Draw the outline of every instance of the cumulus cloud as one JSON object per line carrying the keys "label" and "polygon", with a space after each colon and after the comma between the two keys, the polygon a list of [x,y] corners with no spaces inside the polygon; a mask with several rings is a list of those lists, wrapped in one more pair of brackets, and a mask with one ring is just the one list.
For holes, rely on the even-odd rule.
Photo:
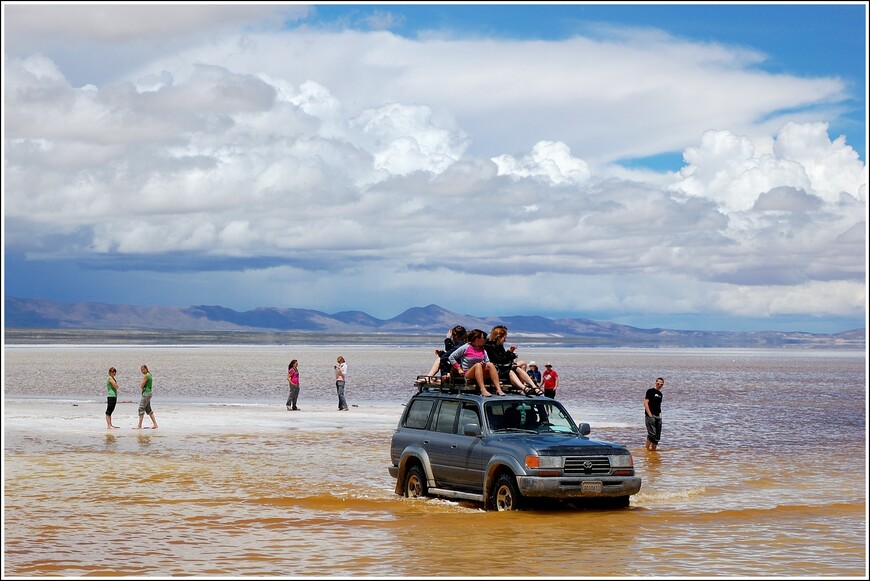
{"label": "cumulus cloud", "polygon": [[566,144],[558,142],[541,141],[534,145],[530,154],[519,159],[507,154],[492,158],[498,167],[498,175],[506,175],[518,178],[533,177],[541,177],[554,184],[562,184],[567,183],[580,184],[589,179],[590,173],[588,165],[584,160],[572,157],[570,150]]}
{"label": "cumulus cloud", "polygon": [[728,211],[746,210],[754,205],[760,194],[779,187],[791,187],[813,194],[830,203],[836,203],[843,193],[859,198],[862,185],[866,186],[866,167],[841,136],[832,142],[828,136],[828,125],[824,123],[795,124],[789,121],[776,135],[771,153],[758,152],[758,146],[746,136],[739,136],[727,130],[708,131],[703,134],[700,147],[688,147],[683,156],[687,164],[681,171],[682,179],[672,187],[688,194],[717,200]]}
{"label": "cumulus cloud", "polygon": [[[378,300],[463,304],[468,312],[574,310],[699,312],[708,309],[743,316],[826,313],[851,317],[865,309],[867,169],[842,137],[830,138],[826,122],[754,121],[795,105],[832,100],[843,89],[837,80],[767,76],[745,68],[748,57],[717,46],[698,46],[660,36],[631,41],[574,38],[558,42],[408,40],[386,33],[266,31],[227,35],[149,60],[114,82],[76,86],[56,61],[42,53],[13,56],[6,65],[6,244],[35,257],[70,256],[143,272],[175,259],[202,280],[222,281],[204,287],[213,293],[246,293],[245,302],[324,308],[339,288]],[[630,170],[618,164],[621,157],[666,151],[681,148],[685,164],[679,173]]]}

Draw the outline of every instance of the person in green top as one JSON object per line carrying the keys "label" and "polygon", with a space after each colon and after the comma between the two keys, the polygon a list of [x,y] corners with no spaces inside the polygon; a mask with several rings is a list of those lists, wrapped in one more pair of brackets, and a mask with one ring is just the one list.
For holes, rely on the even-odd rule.
{"label": "person in green top", "polygon": [[107,429],[115,428],[119,428],[118,426],[114,426],[111,421],[111,416],[116,406],[118,385],[115,378],[116,372],[116,368],[112,367],[108,370],[107,387],[107,406],[105,414],[107,426]]}
{"label": "person in green top", "polygon": [[147,412],[152,422],[152,429],[157,429],[158,427],[155,416],[152,410],[151,406],[152,388],[153,378],[146,365],[142,365],[140,369],[143,375],[142,381],[140,385],[142,396],[139,404],[138,413],[138,426],[133,429],[142,429],[143,418]]}

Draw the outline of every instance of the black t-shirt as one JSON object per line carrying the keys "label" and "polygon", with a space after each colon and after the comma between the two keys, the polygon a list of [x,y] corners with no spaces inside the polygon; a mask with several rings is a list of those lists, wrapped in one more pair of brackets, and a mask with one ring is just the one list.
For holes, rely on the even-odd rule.
{"label": "black t-shirt", "polygon": [[651,388],[646,391],[645,399],[649,401],[649,409],[653,416],[659,416],[661,413],[661,406],[663,395],[661,391],[655,388]]}

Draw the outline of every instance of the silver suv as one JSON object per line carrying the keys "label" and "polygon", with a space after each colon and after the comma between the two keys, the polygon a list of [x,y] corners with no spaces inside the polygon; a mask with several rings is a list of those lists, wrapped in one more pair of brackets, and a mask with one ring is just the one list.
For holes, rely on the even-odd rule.
{"label": "silver suv", "polygon": [[518,510],[527,498],[571,500],[604,499],[613,507],[628,507],[630,496],[640,491],[641,481],[635,474],[632,456],[623,445],[589,439],[590,427],[588,423],[577,425],[563,406],[556,400],[510,393],[504,396],[484,397],[465,388],[441,387],[423,382],[408,403],[392,438],[390,475],[397,479],[395,492],[406,497],[434,496],[479,502],[488,510]]}

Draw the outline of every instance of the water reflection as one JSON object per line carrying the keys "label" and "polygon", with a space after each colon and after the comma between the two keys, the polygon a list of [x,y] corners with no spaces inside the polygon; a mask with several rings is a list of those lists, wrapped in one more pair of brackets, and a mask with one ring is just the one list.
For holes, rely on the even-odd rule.
{"label": "water reflection", "polygon": [[137,440],[139,445],[139,449],[144,452],[149,450],[152,445],[152,439],[150,434],[139,432],[137,435]]}

